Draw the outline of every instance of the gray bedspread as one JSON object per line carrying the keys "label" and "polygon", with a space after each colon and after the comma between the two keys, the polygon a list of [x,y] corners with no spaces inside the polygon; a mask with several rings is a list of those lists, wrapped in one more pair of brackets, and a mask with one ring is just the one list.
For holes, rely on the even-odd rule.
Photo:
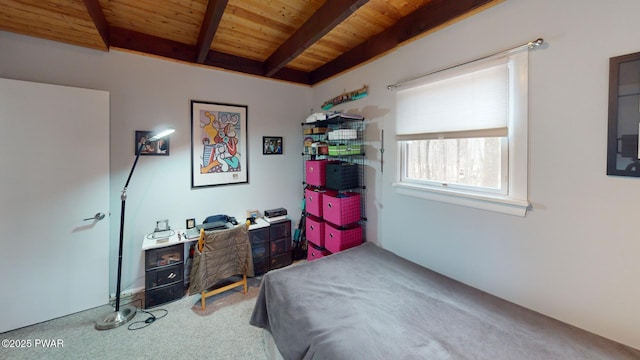
{"label": "gray bedspread", "polygon": [[354,359],[545,359],[640,359],[640,351],[622,345],[516,305],[443,276],[397,256],[371,243],[366,244],[314,261],[271,271],[265,274],[250,323],[271,333],[280,352],[285,359],[324,359],[331,360]]}

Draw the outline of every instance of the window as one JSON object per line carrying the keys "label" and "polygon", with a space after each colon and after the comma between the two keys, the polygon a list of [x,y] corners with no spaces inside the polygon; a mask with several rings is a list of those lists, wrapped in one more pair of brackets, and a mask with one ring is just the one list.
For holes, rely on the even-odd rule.
{"label": "window", "polygon": [[433,186],[445,186],[450,188],[466,189],[479,192],[507,194],[507,178],[503,174],[503,169],[508,169],[508,150],[506,137],[480,137],[478,138],[462,138],[406,141],[402,151],[406,156],[406,164],[402,176],[404,181],[420,183]]}
{"label": "window", "polygon": [[527,195],[527,118],[528,54],[526,50],[503,54],[432,74],[404,86],[397,93],[397,135],[400,157],[398,180],[394,185],[399,193],[516,215],[524,216],[528,206]]}

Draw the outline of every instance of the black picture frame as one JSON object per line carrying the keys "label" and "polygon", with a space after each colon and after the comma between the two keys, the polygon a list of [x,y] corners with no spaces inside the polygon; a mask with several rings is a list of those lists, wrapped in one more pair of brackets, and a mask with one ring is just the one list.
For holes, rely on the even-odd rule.
{"label": "black picture frame", "polygon": [[195,227],[196,225],[196,223],[195,218],[189,218],[191,219],[186,219],[186,229],[190,229]]}
{"label": "black picture frame", "polygon": [[283,137],[277,136],[263,136],[262,145],[263,155],[283,155],[283,149],[284,145],[283,141]]}
{"label": "black picture frame", "polygon": [[[168,156],[170,152],[170,136],[165,137],[165,138],[145,144],[142,148],[140,155],[149,156]],[[137,153],[140,148],[141,142],[146,142],[154,133],[151,131],[144,131],[136,130],[135,132],[134,155],[137,155]]]}
{"label": "black picture frame", "polygon": [[191,100],[191,189],[223,185],[248,183],[248,139],[247,134],[248,112],[248,106],[242,105],[208,102]]}
{"label": "black picture frame", "polygon": [[640,177],[640,114],[639,110],[640,80],[640,52],[609,58],[609,92],[608,115],[607,162],[607,175]]}

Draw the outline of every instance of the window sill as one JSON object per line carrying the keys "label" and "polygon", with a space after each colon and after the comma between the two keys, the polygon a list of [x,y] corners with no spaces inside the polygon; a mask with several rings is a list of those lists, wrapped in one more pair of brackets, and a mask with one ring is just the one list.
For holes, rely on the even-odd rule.
{"label": "window sill", "polygon": [[516,216],[524,217],[529,206],[529,202],[524,200],[517,200],[500,197],[467,193],[451,190],[440,190],[412,184],[402,183],[393,183],[392,186],[396,188],[396,193],[403,195],[416,197],[441,202],[501,213]]}

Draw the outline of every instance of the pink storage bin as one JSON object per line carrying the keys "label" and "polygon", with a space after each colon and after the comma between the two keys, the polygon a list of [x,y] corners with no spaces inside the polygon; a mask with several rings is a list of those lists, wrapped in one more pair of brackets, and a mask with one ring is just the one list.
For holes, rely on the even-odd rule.
{"label": "pink storage bin", "polygon": [[341,226],[356,222],[360,220],[360,194],[351,192],[348,192],[343,194],[338,195],[326,193],[323,196],[323,203],[322,207],[323,217],[327,222]]}
{"label": "pink storage bin", "polygon": [[324,249],[320,248],[315,245],[311,243],[310,242],[308,247],[307,254],[307,261],[311,261],[319,259],[326,256],[330,255],[332,254],[328,251]]}
{"label": "pink storage bin", "polygon": [[333,253],[357,246],[362,244],[362,227],[358,224],[353,224],[343,228],[339,228],[327,223],[325,226],[325,237],[324,246],[329,252]]}
{"label": "pink storage bin", "polygon": [[306,160],[305,165],[306,179],[306,183],[310,185],[317,186],[324,186],[326,181],[326,168],[327,160]]}
{"label": "pink storage bin", "polygon": [[324,243],[325,239],[324,235],[325,233],[325,223],[322,219],[316,218],[312,216],[308,216],[305,221],[306,233],[306,237],[308,241],[312,243],[321,247],[324,247]]}
{"label": "pink storage bin", "polygon": [[308,213],[322,218],[322,204],[323,192],[306,189],[305,192],[305,208]]}

